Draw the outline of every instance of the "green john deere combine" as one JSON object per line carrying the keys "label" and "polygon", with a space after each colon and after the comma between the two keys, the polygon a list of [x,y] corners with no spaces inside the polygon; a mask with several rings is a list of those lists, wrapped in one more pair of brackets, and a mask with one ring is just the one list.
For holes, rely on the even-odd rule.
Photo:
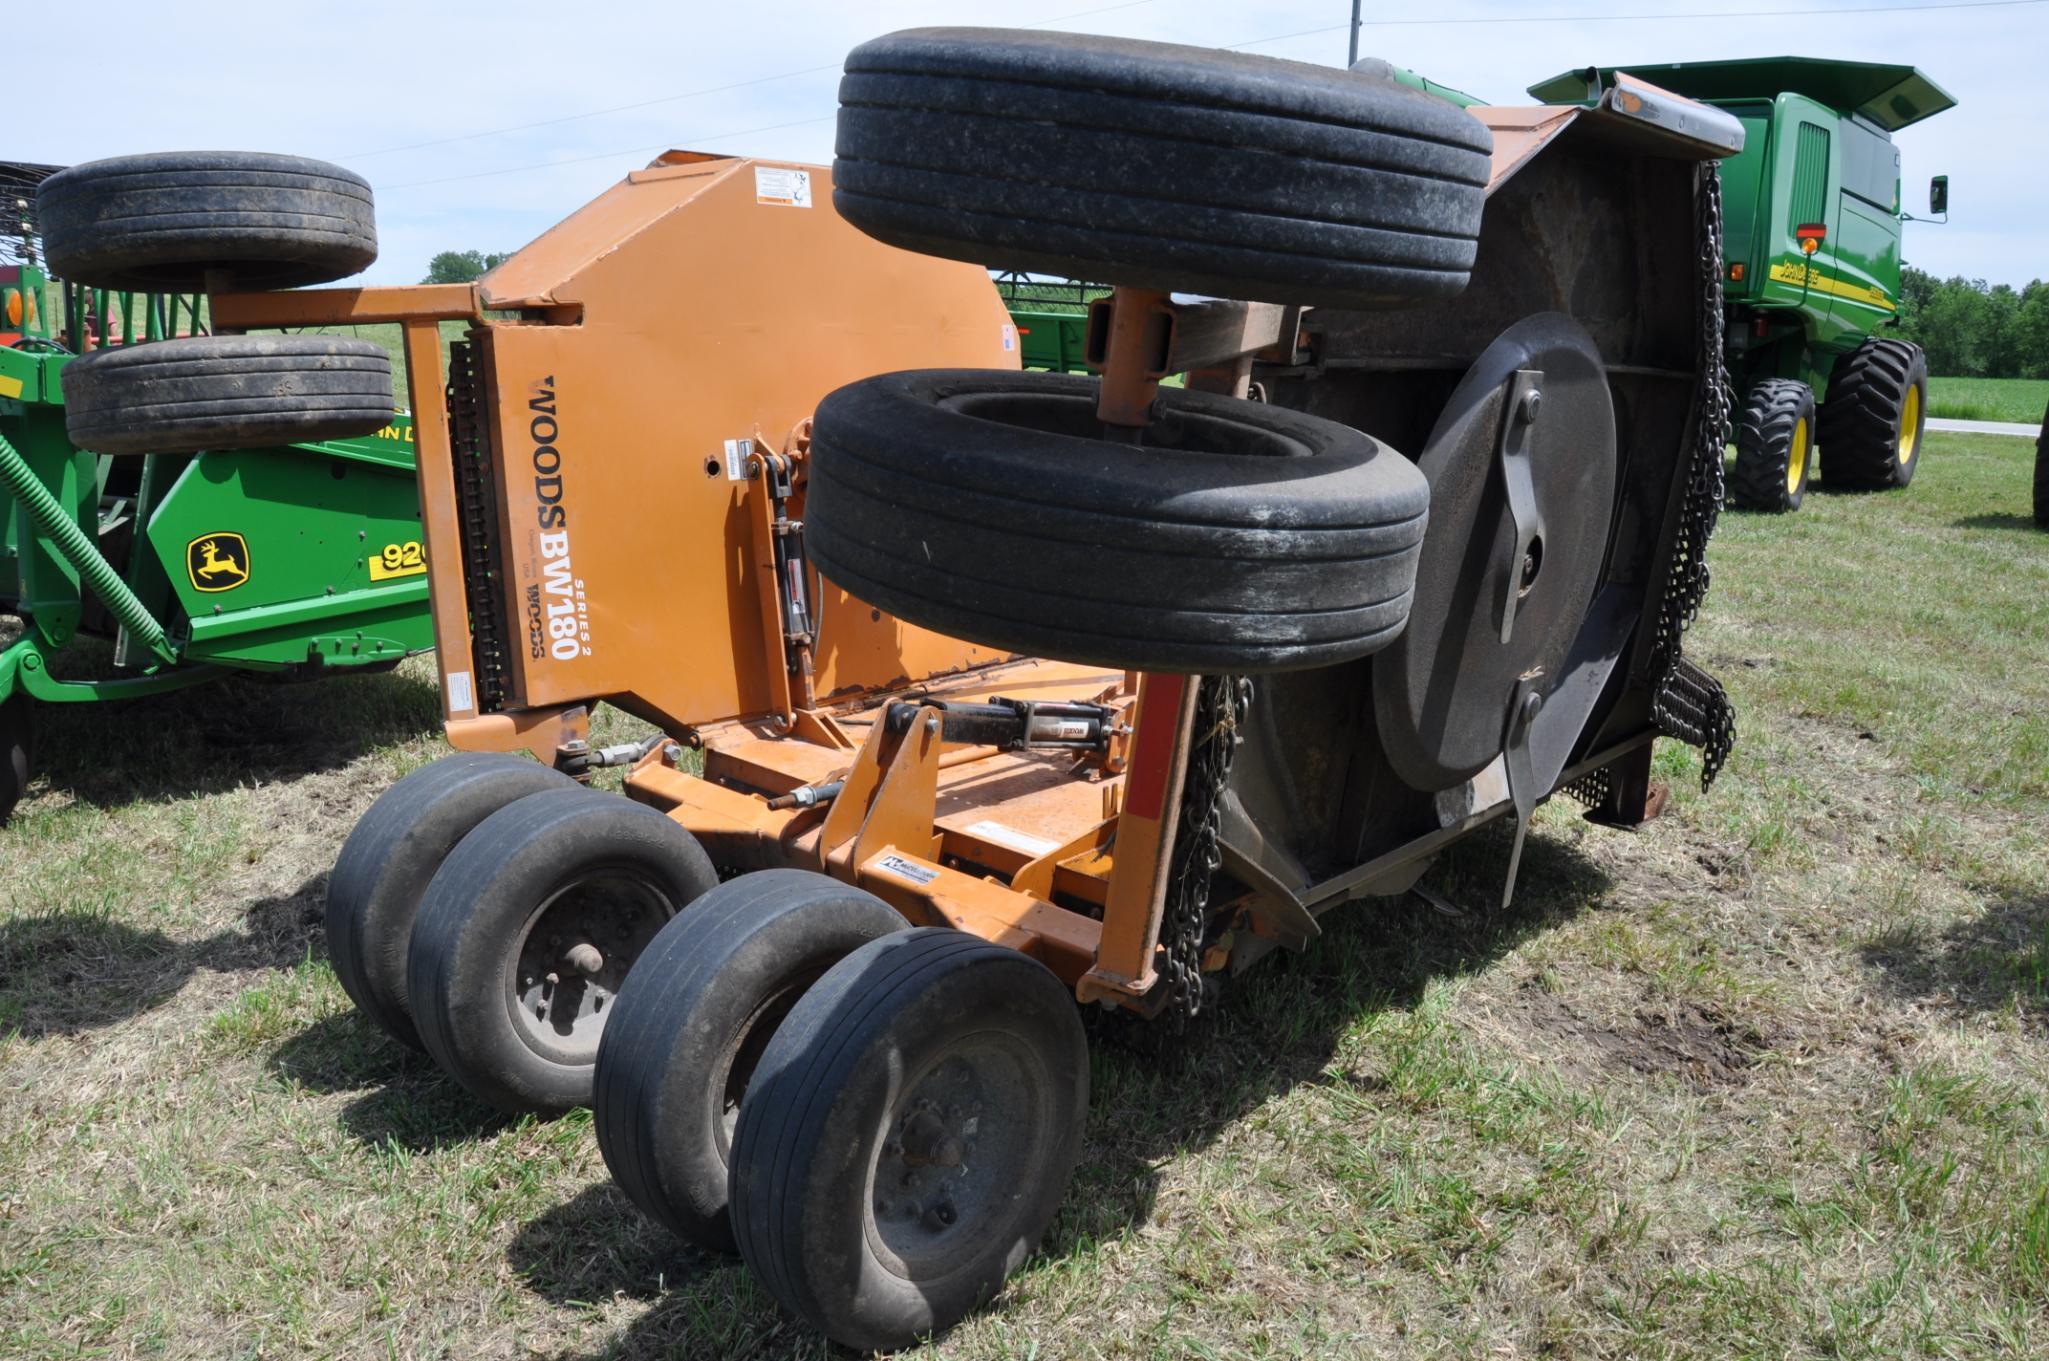
{"label": "green john deere combine", "polygon": [[[1954,99],[1914,67],[1784,57],[1747,60],[1597,68],[1568,72],[1529,88],[1546,103],[1584,103],[1612,84],[1617,70],[1729,112],[1744,123],[1745,147],[1722,165],[1727,359],[1735,390],[1737,460],[1729,481],[1730,500],[1740,507],[1770,511],[1798,509],[1819,452],[1823,482],[1832,488],[1873,490],[1907,486],[1917,468],[1926,409],[1927,367],[1919,346],[1880,333],[1897,324],[1901,287],[1901,209],[1899,155],[1890,134],[1954,106]],[[1930,213],[1946,214],[1946,177],[1931,183]]]}
{"label": "green john deere combine", "polygon": [[[238,671],[304,675],[387,666],[432,644],[414,477],[411,420],[402,414],[380,431],[357,438],[241,449],[111,454],[75,444],[67,429],[64,376],[81,351],[126,351],[204,329],[198,295],[122,292],[54,282],[42,271],[33,227],[0,242],[0,822],[4,822],[28,783],[31,704],[110,701],[161,693]],[[8,195],[30,204],[33,185],[56,168],[0,164]],[[75,643],[92,635],[112,640],[111,652],[90,663]]]}

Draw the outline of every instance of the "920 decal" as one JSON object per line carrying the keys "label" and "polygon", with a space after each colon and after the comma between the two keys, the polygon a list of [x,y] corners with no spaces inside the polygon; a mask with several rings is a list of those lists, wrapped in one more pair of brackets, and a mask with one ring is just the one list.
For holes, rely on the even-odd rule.
{"label": "920 decal", "polygon": [[418,540],[388,544],[368,559],[369,577],[373,582],[424,574],[426,569],[423,545]]}

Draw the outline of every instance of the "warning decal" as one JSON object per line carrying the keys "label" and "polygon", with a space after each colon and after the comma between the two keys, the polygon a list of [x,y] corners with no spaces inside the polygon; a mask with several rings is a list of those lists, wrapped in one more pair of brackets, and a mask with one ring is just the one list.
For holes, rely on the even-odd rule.
{"label": "warning decal", "polygon": [[756,197],[757,204],[804,208],[813,206],[809,171],[780,167],[760,166],[755,167]]}

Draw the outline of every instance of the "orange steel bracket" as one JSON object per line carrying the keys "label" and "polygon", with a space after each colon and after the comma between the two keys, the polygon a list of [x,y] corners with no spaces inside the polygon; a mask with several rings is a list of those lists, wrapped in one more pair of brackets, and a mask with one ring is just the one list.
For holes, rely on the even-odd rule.
{"label": "orange steel bracket", "polygon": [[771,489],[773,474],[767,458],[771,452],[758,430],[751,435],[753,476],[748,486],[749,517],[752,530],[753,564],[760,607],[765,667],[773,714],[787,726],[793,724],[798,704],[791,683],[791,664],[783,626],[781,587],[776,559],[775,508]]}
{"label": "orange steel bracket", "polygon": [[1115,833],[1114,860],[1110,875],[1096,965],[1079,983],[1076,995],[1083,1001],[1141,996],[1158,981],[1153,962],[1158,943],[1172,851],[1173,829],[1179,813],[1199,684],[1197,677],[1149,672],[1140,682],[1130,774]]}
{"label": "orange steel bracket", "polygon": [[[433,320],[408,320],[403,327],[404,354],[414,407],[415,471],[424,540],[431,545],[454,547],[462,543],[438,323]],[[437,644],[435,657],[450,741],[461,748],[451,725],[479,714],[462,559],[459,553],[448,553],[448,561],[428,560],[429,608]],[[536,754],[552,763],[552,752]]]}
{"label": "orange steel bracket", "polygon": [[[1151,409],[1164,376],[1174,320],[1168,293],[1118,285],[1108,302],[1096,302],[1090,329],[1101,327],[1105,333],[1099,366],[1102,374],[1096,414],[1103,423],[1123,427],[1143,427],[1151,423]],[[1107,321],[1097,320],[1106,311]]]}
{"label": "orange steel bracket", "polygon": [[473,284],[292,290],[272,292],[214,294],[209,300],[211,319],[217,331],[398,322],[432,324],[444,320],[474,320],[480,317],[480,303]]}
{"label": "orange steel bracket", "polygon": [[817,844],[818,868],[827,870],[837,859],[844,864],[847,857],[834,855],[855,837],[866,819],[870,802],[886,768],[894,758],[900,739],[886,731],[886,723],[878,721],[871,728],[851,767],[842,778],[842,789],[827,811]]}
{"label": "orange steel bracket", "polygon": [[934,827],[939,761],[943,740],[940,710],[922,705],[913,719],[910,730],[902,736],[882,776],[851,849],[848,868],[864,863],[881,848],[888,845],[926,860],[937,856],[942,841]]}
{"label": "orange steel bracket", "polygon": [[463,751],[528,751],[545,764],[556,765],[560,751],[573,743],[589,743],[589,711],[584,705],[565,708],[518,710],[445,720],[443,730],[451,746]]}
{"label": "orange steel bracket", "polygon": [[1093,919],[937,863],[895,846],[885,845],[857,863],[855,880],[859,886],[877,894],[912,921],[954,927],[1038,958],[1063,979],[1074,980],[1087,968],[1096,951],[1100,928]]}

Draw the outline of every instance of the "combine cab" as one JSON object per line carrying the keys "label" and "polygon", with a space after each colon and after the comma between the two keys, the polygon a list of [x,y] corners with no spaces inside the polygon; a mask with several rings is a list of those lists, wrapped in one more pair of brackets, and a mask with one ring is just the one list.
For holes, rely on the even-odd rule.
{"label": "combine cab", "polygon": [[[1764,512],[1797,510],[1816,465],[1830,488],[1881,489],[1907,486],[1918,465],[1926,409],[1927,367],[1919,346],[1881,334],[1896,325],[1901,294],[1901,179],[1892,133],[1953,107],[1955,100],[1914,67],[1787,57],[1780,58],[1587,69],[1563,74],[1531,87],[1530,94],[1553,104],[1595,100],[1616,84],[1619,72],[1729,112],[1744,129],[1743,149],[1723,166],[1728,360],[1738,393],[1734,426],[1738,457],[1729,483],[1732,504]],[[1931,183],[1930,212],[1947,212],[1946,178]]]}

